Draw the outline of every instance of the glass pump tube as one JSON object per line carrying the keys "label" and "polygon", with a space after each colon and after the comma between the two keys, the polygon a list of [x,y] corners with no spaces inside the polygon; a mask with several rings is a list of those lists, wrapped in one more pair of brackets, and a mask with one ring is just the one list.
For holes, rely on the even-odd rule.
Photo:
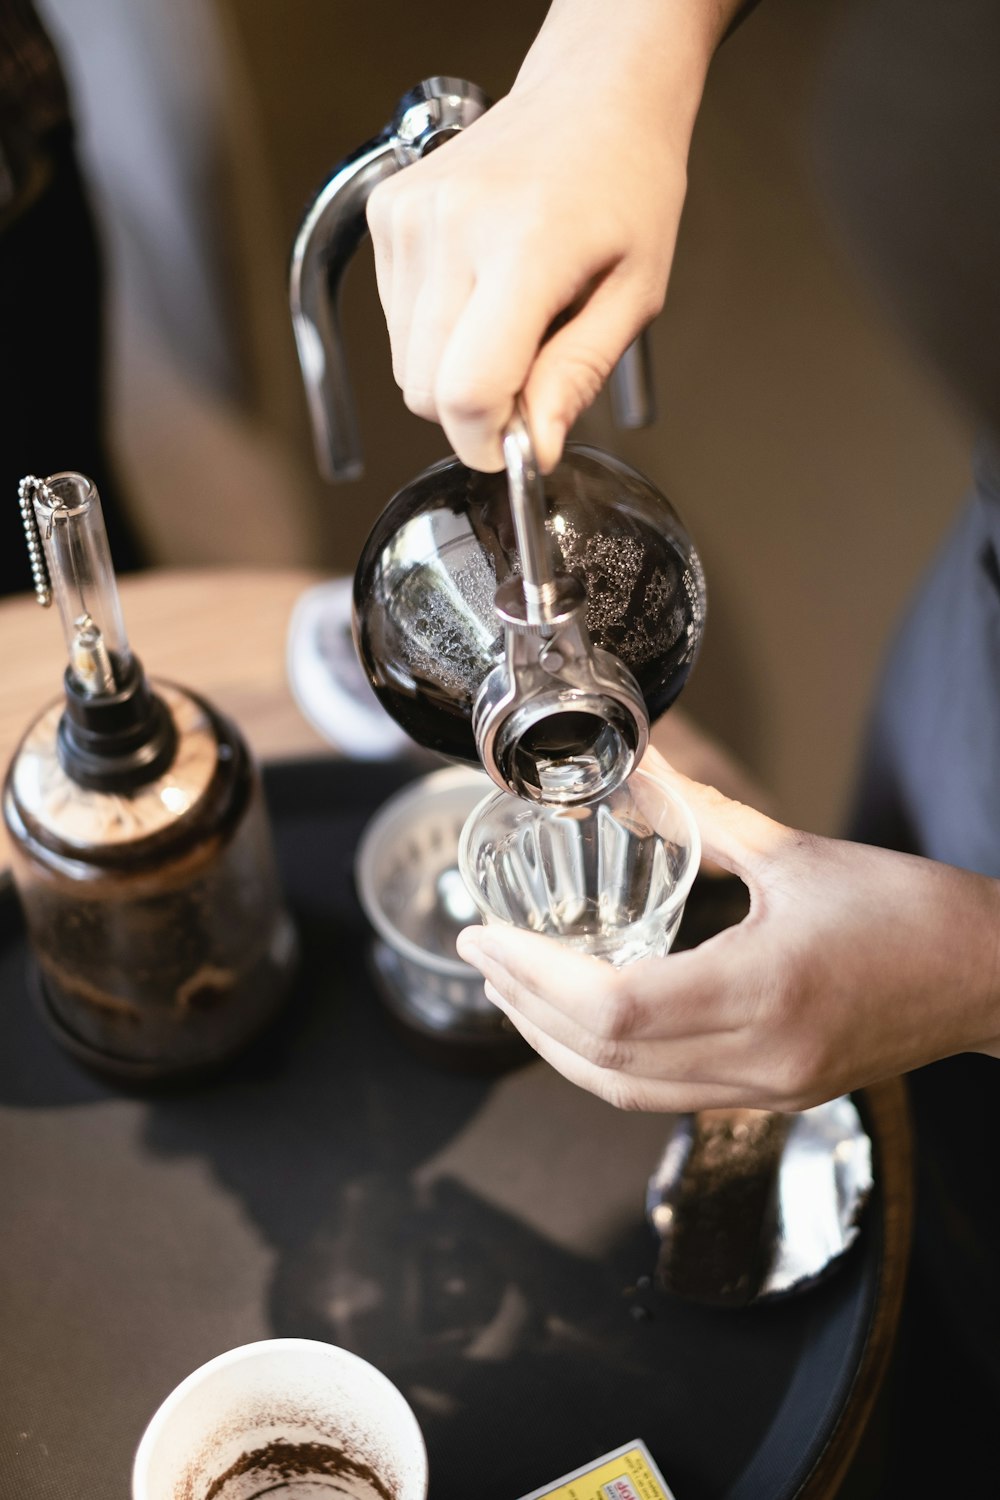
{"label": "glass pump tube", "polygon": [[98,492],[91,480],[82,474],[70,472],[53,475],[33,492],[32,503],[54,597],[61,617],[71,673],[86,696],[113,695],[126,683],[131,660]]}
{"label": "glass pump tube", "polygon": [[99,498],[93,482],[78,472],[64,472],[42,480],[30,475],[21,480],[20,499],[38,601],[45,607],[57,599],[70,664],[64,676],[65,711],[59,722],[58,747],[62,769],[78,785],[105,792],[125,792],[153,781],[169,767],[177,746],[176,725],[161,696],[152,691],[139,662],[129,650]]}

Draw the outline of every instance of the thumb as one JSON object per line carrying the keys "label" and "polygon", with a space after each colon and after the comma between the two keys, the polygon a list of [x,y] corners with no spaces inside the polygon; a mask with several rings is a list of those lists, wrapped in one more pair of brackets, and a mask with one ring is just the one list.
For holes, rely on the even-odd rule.
{"label": "thumb", "polygon": [[742,803],[728,798],[714,788],[692,780],[676,770],[654,749],[650,748],[643,757],[642,769],[674,790],[690,807],[701,834],[703,857],[740,877],[749,885],[759,873],[762,863],[773,854],[787,835],[787,828],[766,815]]}

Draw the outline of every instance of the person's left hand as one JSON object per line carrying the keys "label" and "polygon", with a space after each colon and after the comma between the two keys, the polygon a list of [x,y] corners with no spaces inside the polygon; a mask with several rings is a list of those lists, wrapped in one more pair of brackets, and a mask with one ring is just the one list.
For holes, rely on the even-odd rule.
{"label": "person's left hand", "polygon": [[799,832],[677,774],[653,751],[643,766],[676,787],[695,812],[706,856],[745,880],[752,905],[746,920],[691,950],[617,969],[542,936],[499,926],[466,929],[459,937],[459,954],[483,972],[489,995],[535,1049],[566,1077],[621,1108],[681,1112],[734,1104],[792,1112],[959,1051],[978,1050],[1000,1055],[1000,882],[931,861]]}

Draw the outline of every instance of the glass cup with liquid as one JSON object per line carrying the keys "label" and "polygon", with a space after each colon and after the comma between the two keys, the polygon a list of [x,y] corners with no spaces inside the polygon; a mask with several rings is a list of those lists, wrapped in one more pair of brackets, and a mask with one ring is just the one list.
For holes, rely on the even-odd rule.
{"label": "glass cup with liquid", "polygon": [[587,805],[570,807],[528,802],[500,790],[480,801],[465,823],[459,845],[459,869],[484,923],[510,925],[552,937],[574,949],[619,966],[667,953],[673,941],[701,858],[700,836],[692,811],[680,796],[657,777],[639,769],[611,793]]}

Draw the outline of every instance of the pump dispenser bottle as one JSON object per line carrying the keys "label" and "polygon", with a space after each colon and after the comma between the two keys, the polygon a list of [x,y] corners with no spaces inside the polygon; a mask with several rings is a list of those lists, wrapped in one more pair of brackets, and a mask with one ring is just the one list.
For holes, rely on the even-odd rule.
{"label": "pump dispenser bottle", "polygon": [[90,1066],[123,1080],[160,1081],[194,1075],[227,1060],[265,1027],[286,998],[296,953],[295,933],[281,898],[259,778],[239,730],[201,698],[180,687],[150,681],[128,646],[96,488],[80,473],[22,481],[21,500],[39,603],[58,603],[68,655],[62,695],[29,726],[7,774],[2,807],[12,846],[12,868],[33,948],[42,1014],[61,1043]]}

